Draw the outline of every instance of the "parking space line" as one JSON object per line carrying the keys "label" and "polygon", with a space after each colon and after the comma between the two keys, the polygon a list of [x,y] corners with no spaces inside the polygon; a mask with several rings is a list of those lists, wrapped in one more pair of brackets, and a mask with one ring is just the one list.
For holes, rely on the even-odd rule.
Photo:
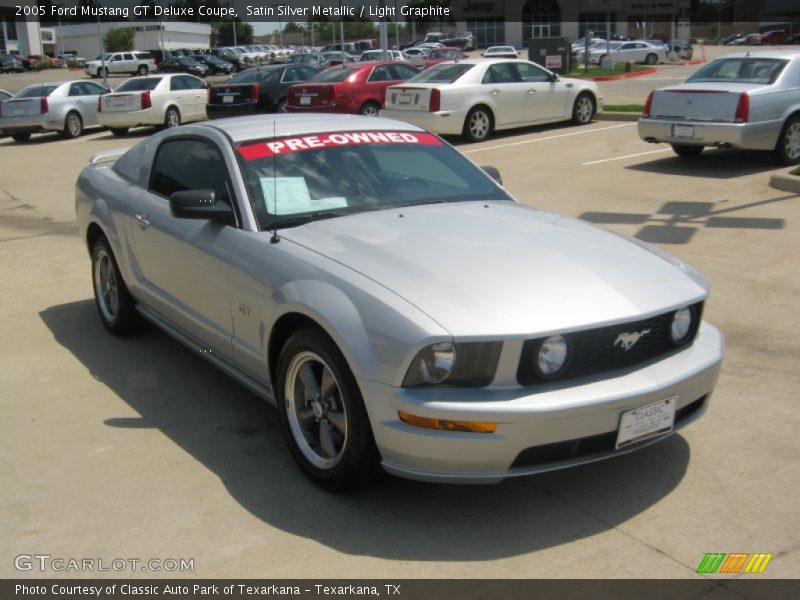
{"label": "parking space line", "polygon": [[469,154],[483,151],[499,149],[509,147],[537,142],[550,140],[567,137],[608,130],[623,127],[627,127],[635,125],[637,123],[623,123],[623,124],[600,128],[562,134],[529,140],[526,140],[493,146],[462,151],[462,154]]}
{"label": "parking space line", "polygon": [[582,163],[582,166],[594,165],[607,162],[619,160],[658,153],[663,152],[669,151],[671,148],[663,148],[657,150],[638,153],[617,157],[608,158],[594,161],[586,162]]}

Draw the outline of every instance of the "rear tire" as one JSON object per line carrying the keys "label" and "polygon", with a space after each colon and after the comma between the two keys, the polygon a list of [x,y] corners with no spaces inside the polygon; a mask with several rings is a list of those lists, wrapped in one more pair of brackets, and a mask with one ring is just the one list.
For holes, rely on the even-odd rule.
{"label": "rear tire", "polygon": [[773,151],[773,158],[778,164],[785,165],[792,165],[800,163],[800,115],[796,115],[789,118],[783,128]]}
{"label": "rear tire", "polygon": [[345,359],[334,343],[324,334],[314,329],[303,329],[293,334],[281,350],[277,367],[275,393],[282,424],[291,453],[304,472],[319,486],[334,492],[345,492],[360,488],[374,481],[383,474],[369,419],[356,381]]}
{"label": "rear tire", "polygon": [[651,66],[657,64],[658,60],[658,59],[657,55],[653,54],[648,54],[645,59],[646,64]]}
{"label": "rear tire", "polygon": [[379,115],[380,107],[378,103],[372,101],[368,101],[362,105],[358,113],[363,116],[376,117]]}
{"label": "rear tire", "polygon": [[63,137],[70,139],[75,139],[81,136],[83,129],[83,124],[81,116],[77,112],[73,111],[68,113],[65,119],[64,128],[62,132]]}
{"label": "rear tire", "polygon": [[277,103],[275,112],[278,113],[282,113],[286,112],[285,105],[286,107],[285,99],[282,99]]}
{"label": "rear tire", "polygon": [[576,99],[573,107],[572,118],[573,123],[577,125],[586,125],[590,123],[594,117],[596,108],[594,99],[589,93],[582,93]]}
{"label": "rear tire", "polygon": [[482,142],[489,138],[493,130],[493,118],[491,112],[485,106],[478,106],[471,109],[467,115],[465,121],[462,134],[466,139],[472,142]]}
{"label": "rear tire", "polygon": [[110,130],[113,135],[118,136],[123,136],[127,135],[129,128],[111,128]]}
{"label": "rear tire", "polygon": [[179,112],[176,107],[169,107],[165,114],[164,124],[164,128],[173,128],[178,127],[181,123],[181,117]]}
{"label": "rear tire", "polygon": [[129,293],[120,273],[117,263],[107,240],[104,236],[100,236],[95,242],[92,251],[92,279],[96,305],[101,321],[108,331],[114,335],[126,335],[139,330],[143,325],[143,321],[135,308],[135,301]]}
{"label": "rear tire", "polygon": [[677,144],[671,144],[672,148],[675,153],[682,158],[694,158],[699,156],[703,152],[704,147],[699,145]]}
{"label": "rear tire", "polygon": [[20,143],[27,142],[31,137],[31,132],[23,132],[21,133],[15,133],[11,136],[14,141]]}

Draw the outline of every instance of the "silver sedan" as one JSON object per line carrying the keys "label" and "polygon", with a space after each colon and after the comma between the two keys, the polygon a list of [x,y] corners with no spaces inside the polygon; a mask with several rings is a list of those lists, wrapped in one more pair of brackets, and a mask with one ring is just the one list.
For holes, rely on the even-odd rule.
{"label": "silver sedan", "polygon": [[85,127],[98,125],[97,114],[97,102],[99,96],[109,92],[108,88],[90,81],[67,81],[61,82],[36,84],[26,87],[12,98],[0,103],[0,129],[10,135],[17,142],[27,141],[32,133],[52,131],[57,131],[69,138],[79,137]]}
{"label": "silver sedan", "polygon": [[98,155],[81,174],[76,185],[76,217],[92,262],[92,283],[100,320],[113,335],[131,333],[146,318],[277,407],[291,452],[306,475],[335,491],[361,486],[385,471],[408,478],[450,482],[491,482],[620,455],[663,439],[704,413],[718,376],[724,347],[719,331],[702,319],[709,282],[690,266],[646,244],[516,202],[500,184],[496,169],[481,170],[437,136],[411,124],[386,119],[351,116],[304,114],[231,118],[162,131],[120,155]]}
{"label": "silver sedan", "polygon": [[706,146],[770,151],[778,164],[800,164],[800,51],[762,51],[727,55],[706,64],[682,84],[656,90],[650,93],[638,124],[639,137],[650,143],[668,142],[680,157],[697,158]]}

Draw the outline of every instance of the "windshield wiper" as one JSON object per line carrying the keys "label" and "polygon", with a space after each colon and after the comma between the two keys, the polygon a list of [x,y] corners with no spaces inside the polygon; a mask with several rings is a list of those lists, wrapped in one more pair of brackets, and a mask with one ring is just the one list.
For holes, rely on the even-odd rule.
{"label": "windshield wiper", "polygon": [[316,211],[318,212],[305,213],[294,217],[290,217],[274,221],[266,228],[272,230],[289,227],[293,227],[305,224],[313,221],[344,216],[353,213],[352,211]]}

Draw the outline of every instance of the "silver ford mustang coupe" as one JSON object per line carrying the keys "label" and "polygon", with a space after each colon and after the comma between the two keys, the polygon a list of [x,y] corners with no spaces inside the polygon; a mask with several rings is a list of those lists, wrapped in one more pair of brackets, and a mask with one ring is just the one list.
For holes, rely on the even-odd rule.
{"label": "silver ford mustang coupe", "polygon": [[314,481],[332,490],[352,489],[386,472],[419,480],[483,483],[589,462],[629,452],[662,439],[703,414],[718,377],[724,347],[720,332],[701,318],[709,281],[685,263],[641,242],[516,202],[502,186],[496,169],[476,167],[442,139],[414,125],[382,118],[306,114],[243,117],[182,126],[153,135],[123,153],[95,155],[76,183],[76,215],[92,261],[92,281],[100,320],[113,335],[135,332],[144,317],[277,406],[292,455]]}

